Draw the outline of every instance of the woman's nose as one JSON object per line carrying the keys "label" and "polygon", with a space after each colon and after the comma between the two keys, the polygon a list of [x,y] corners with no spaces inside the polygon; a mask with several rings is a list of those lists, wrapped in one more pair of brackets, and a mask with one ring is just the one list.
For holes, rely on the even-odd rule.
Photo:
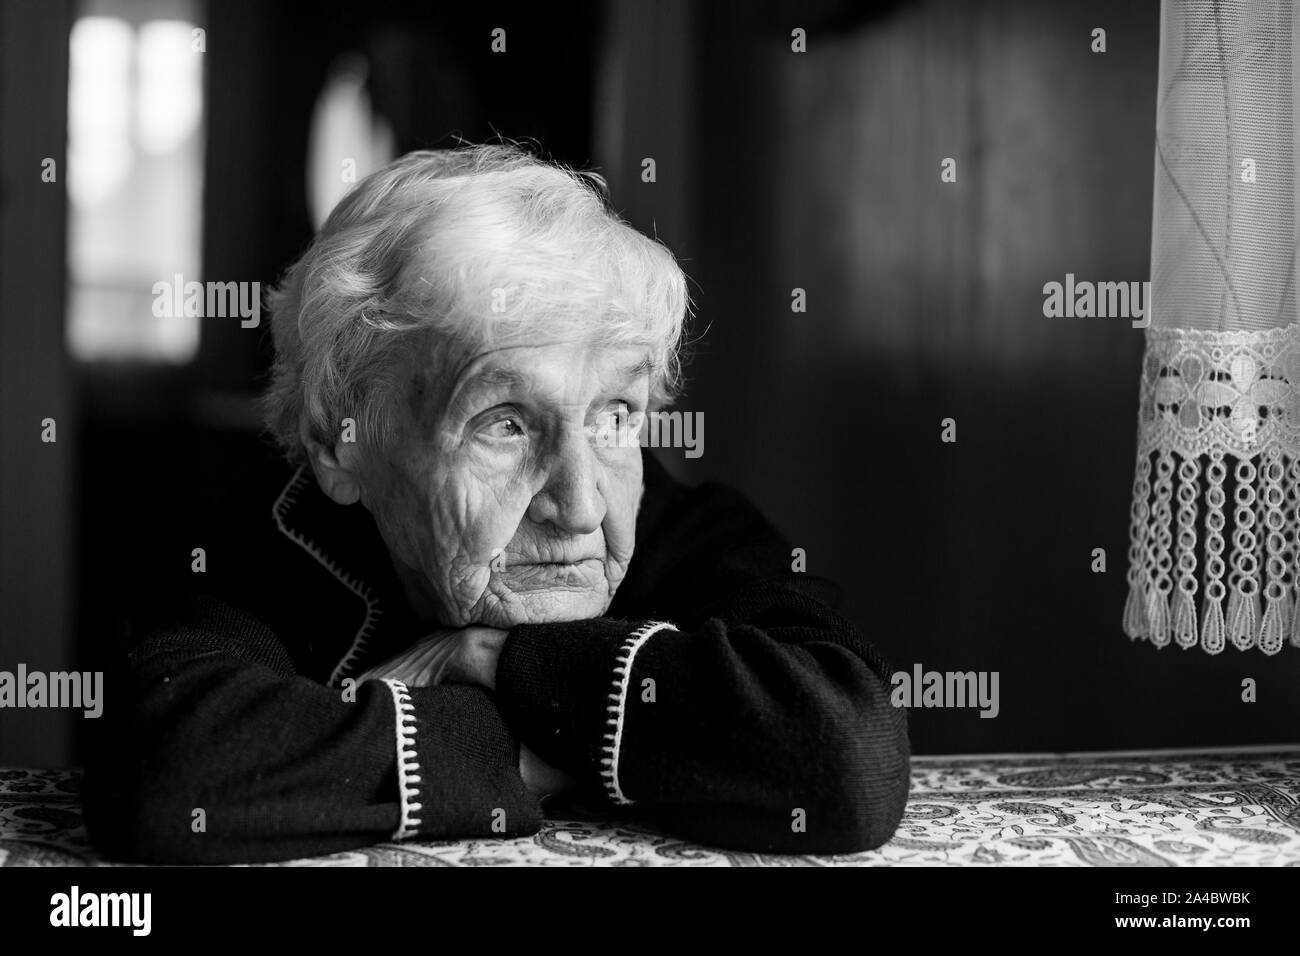
{"label": "woman's nose", "polygon": [[602,466],[585,434],[576,429],[557,440],[545,463],[547,478],[542,488],[529,504],[529,519],[539,523],[550,523],[563,532],[574,535],[589,534],[599,529],[604,519],[606,510],[600,483]]}

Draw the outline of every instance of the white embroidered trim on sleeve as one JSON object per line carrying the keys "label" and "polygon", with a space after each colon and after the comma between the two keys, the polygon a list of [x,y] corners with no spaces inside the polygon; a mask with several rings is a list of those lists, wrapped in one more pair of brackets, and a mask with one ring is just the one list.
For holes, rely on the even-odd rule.
{"label": "white embroidered trim on sleeve", "polygon": [[394,699],[396,750],[401,812],[400,823],[393,836],[395,842],[417,835],[421,820],[417,814],[422,810],[422,804],[416,799],[419,795],[418,786],[421,781],[415,735],[417,723],[413,706],[407,686],[401,681],[393,679],[384,679],[384,683],[389,687]]}
{"label": "white embroidered trim on sleeve", "polygon": [[677,627],[667,622],[648,622],[630,636],[620,650],[614,672],[613,691],[608,695],[607,714],[607,730],[604,737],[601,777],[606,791],[613,803],[629,806],[632,802],[623,792],[619,780],[619,762],[624,724],[626,700],[635,656],[643,644],[656,633],[665,629],[676,631]]}

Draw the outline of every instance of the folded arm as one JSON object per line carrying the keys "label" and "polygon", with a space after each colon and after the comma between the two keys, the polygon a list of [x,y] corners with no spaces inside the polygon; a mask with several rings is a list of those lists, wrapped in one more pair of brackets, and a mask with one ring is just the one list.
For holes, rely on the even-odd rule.
{"label": "folded arm", "polygon": [[791,570],[791,547],[738,493],[717,485],[685,491],[672,512],[638,548],[643,562],[622,606],[642,612],[584,621],[518,625],[506,635],[493,677],[497,699],[512,727],[541,758],[602,793],[612,804],[631,807],[682,835],[716,845],[756,851],[832,853],[871,849],[890,839],[904,811],[910,776],[906,711],[890,706],[890,667],[856,629],[823,601],[821,581]]}
{"label": "folded arm", "polygon": [[95,838],[114,855],[147,862],[218,863],[313,856],[416,835],[431,837],[498,836],[534,832],[541,821],[536,797],[525,787],[519,772],[519,746],[487,691],[467,685],[408,687],[397,681],[368,680],[349,690],[334,689],[297,675],[282,642],[257,619],[219,601],[202,599],[184,623],[155,632],[129,650],[125,676],[131,689],[129,705],[122,708],[87,794],[87,819]]}
{"label": "folded arm", "polygon": [[713,844],[756,851],[835,853],[875,848],[890,838],[901,816],[908,789],[909,759],[904,712],[892,707],[880,660],[831,614],[801,594],[770,589],[749,595],[749,612],[709,618],[691,627],[667,621],[599,620],[515,627],[505,644],[495,678],[503,710],[524,739],[545,760],[598,787],[615,805],[634,806],[682,835]]}

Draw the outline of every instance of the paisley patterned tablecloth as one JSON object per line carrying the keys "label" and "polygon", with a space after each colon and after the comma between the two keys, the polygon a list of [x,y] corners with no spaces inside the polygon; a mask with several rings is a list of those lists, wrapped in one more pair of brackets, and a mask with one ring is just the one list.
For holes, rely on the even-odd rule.
{"label": "paisley patterned tablecloth", "polygon": [[[659,833],[589,808],[558,814],[533,838],[393,843],[282,864],[313,866],[383,866],[592,865],[643,866],[1042,865],[1061,866],[1300,865],[1300,747],[1296,748],[1239,752],[1174,752],[1043,756],[915,757],[909,807],[895,837],[878,851],[838,856],[763,855],[714,849]],[[0,770],[0,866],[110,865],[91,848],[81,819],[78,770]]]}

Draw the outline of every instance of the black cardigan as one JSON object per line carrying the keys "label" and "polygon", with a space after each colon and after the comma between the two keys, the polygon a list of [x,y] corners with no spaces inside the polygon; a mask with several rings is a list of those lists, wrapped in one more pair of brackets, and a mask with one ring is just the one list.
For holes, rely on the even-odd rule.
{"label": "black cardigan", "polygon": [[273,860],[318,855],[394,839],[523,836],[539,828],[541,809],[518,773],[518,741],[634,817],[704,843],[753,851],[835,854],[873,848],[889,839],[901,818],[909,786],[909,749],[905,711],[890,704],[889,667],[856,629],[830,609],[835,592],[825,581],[791,570],[791,547],[740,493],[715,483],[686,488],[645,452],[646,491],[638,517],[635,555],[607,615],[594,620],[515,626],[500,655],[495,692],[461,684],[409,689],[398,681],[351,680],[421,637],[373,522],[362,507],[338,507],[300,470],[249,525],[211,530],[203,572],[185,575],[206,593],[159,595],[160,623],[124,649],[87,772],[86,817],[92,836],[109,855],[134,861],[210,863]]}

